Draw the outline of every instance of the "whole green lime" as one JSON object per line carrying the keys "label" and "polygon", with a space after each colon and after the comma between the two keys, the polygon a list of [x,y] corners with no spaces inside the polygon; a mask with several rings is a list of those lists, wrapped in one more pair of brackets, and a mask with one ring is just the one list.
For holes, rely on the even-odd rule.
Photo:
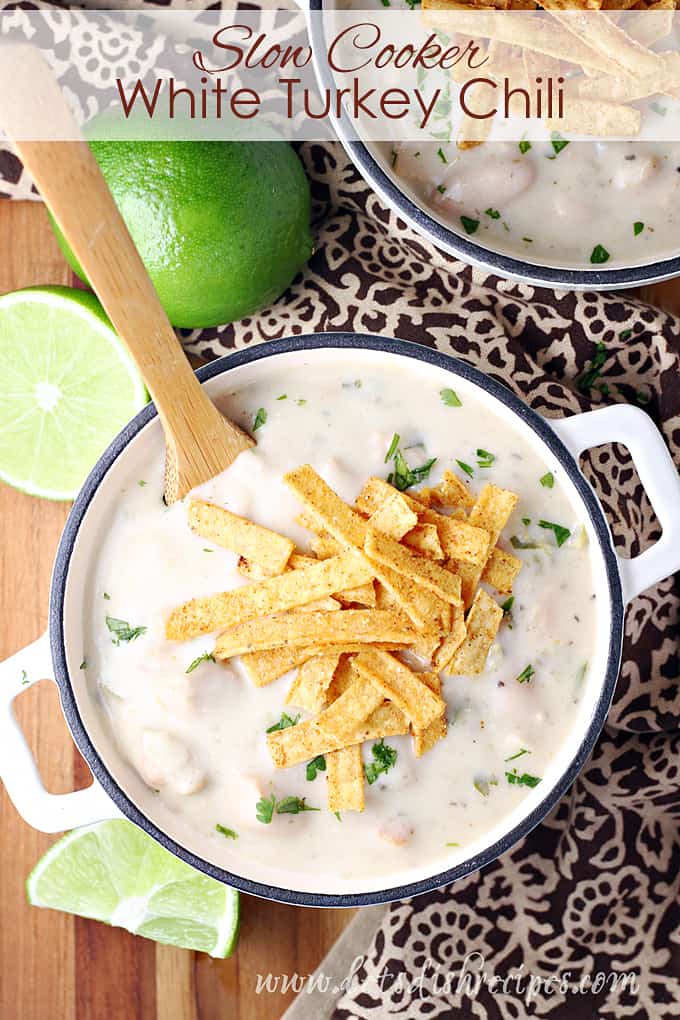
{"label": "whole green lime", "polygon": [[[195,328],[219,325],[248,316],[279,297],[312,253],[309,186],[302,166],[292,147],[285,141],[155,141],[93,140],[89,143],[173,326]],[[79,277],[88,282],[73,253],[55,224],[56,236],[67,260]]]}

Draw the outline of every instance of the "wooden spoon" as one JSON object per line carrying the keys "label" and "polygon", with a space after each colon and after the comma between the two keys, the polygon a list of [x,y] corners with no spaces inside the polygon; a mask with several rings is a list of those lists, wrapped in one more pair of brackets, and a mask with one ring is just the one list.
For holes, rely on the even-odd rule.
{"label": "wooden spoon", "polygon": [[166,451],[164,498],[167,503],[175,502],[193,488],[226,469],[242,451],[254,445],[254,440],[226,418],[214,406],[194,375],[100,170],[71,113],[54,76],[38,50],[29,46],[2,47],[0,59],[0,121],[76,256],[100,302],[137,365],[154,402],[165,433]]}

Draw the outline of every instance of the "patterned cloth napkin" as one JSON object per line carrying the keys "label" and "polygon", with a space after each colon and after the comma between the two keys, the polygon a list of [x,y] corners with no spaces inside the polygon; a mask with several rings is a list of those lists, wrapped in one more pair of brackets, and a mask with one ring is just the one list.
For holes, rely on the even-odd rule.
{"label": "patterned cloth napkin", "polygon": [[[484,870],[435,893],[389,906],[374,934],[352,947],[362,963],[337,992],[329,991],[322,1013],[335,1019],[520,1020],[528,1015],[559,1020],[603,1018],[654,1020],[680,1016],[678,952],[678,847],[680,719],[680,583],[676,576],[637,597],[627,611],[622,671],[609,720],[587,767],[551,815],[519,845]],[[501,279],[445,256],[410,230],[365,185],[338,144],[305,144],[300,149],[314,192],[317,247],[309,265],[277,303],[256,317],[215,329],[183,333],[186,348],[206,359],[283,335],[342,330],[372,332],[422,343],[462,357],[506,384],[541,414],[559,417],[611,402],[638,403],[653,417],[680,465],[680,321],[623,295],[555,292]],[[658,538],[659,528],[626,451],[611,445],[589,453],[584,466],[608,512],[619,552],[634,556]],[[15,157],[0,148],[0,194],[27,198],[31,189]],[[474,983],[456,981],[463,966],[497,980],[475,991]],[[568,971],[570,986],[584,977],[595,983],[580,995],[556,979]],[[532,977],[552,977],[551,984],[526,992]],[[636,989],[613,978],[633,972],[637,977]],[[501,981],[524,974],[523,993],[515,980]]]}

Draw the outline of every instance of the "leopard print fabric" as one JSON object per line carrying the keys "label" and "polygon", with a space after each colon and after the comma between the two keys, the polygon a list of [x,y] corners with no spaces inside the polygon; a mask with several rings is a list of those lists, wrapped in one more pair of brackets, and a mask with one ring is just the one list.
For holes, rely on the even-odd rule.
{"label": "leopard print fabric", "polygon": [[[587,766],[555,810],[529,837],[482,871],[438,892],[391,906],[356,972],[335,1005],[334,1020],[381,1020],[392,1016],[410,1020],[518,1020],[530,1016],[562,1020],[660,1020],[680,1016],[678,969],[678,848],[680,719],[680,584],[676,576],[643,593],[628,607],[622,669],[608,723]],[[371,332],[418,342],[464,358],[510,387],[539,413],[554,418],[616,401],[638,403],[653,417],[680,465],[680,321],[622,295],[556,292],[501,279],[445,256],[411,230],[368,189],[338,144],[305,144],[299,149],[313,188],[316,250],[309,264],[277,302],[256,317],[214,329],[183,333],[186,349],[206,359],[273,338],[315,331]],[[607,445],[589,453],[583,464],[610,518],[617,548],[625,555],[636,555],[659,537],[658,524],[625,449]],[[441,987],[441,974],[457,974],[469,953],[500,979],[519,973],[541,976],[635,973],[639,986],[593,987],[581,995],[558,982],[529,996],[515,987]],[[31,185],[15,155],[0,147],[0,193],[13,198],[31,197]],[[581,378],[599,349],[603,363],[596,383],[586,388]]]}

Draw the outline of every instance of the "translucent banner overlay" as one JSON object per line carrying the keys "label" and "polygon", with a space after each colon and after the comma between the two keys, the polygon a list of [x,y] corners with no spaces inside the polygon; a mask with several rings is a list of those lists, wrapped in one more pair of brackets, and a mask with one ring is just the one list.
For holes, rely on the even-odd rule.
{"label": "translucent banner overlay", "polygon": [[[488,140],[513,141],[522,148],[534,141],[551,142],[557,155],[565,141],[592,140],[671,142],[680,140],[680,60],[676,13],[657,4],[645,11],[500,11],[447,5],[445,0],[425,0],[425,7],[368,9],[188,12],[0,11],[0,85],[23,109],[11,131],[17,138],[41,140],[77,137],[81,128],[91,138],[226,139],[230,138],[320,140],[341,136],[395,147],[439,144],[469,148]],[[52,118],[41,102],[41,78],[15,57],[26,46],[39,50],[57,79],[79,127]]]}

